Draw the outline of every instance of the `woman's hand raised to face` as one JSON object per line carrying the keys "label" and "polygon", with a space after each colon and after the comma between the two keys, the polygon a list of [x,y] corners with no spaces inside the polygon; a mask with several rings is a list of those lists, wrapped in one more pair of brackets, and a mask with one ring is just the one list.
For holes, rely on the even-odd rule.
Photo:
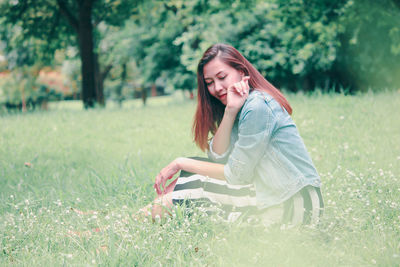
{"label": "woman's hand raised to face", "polygon": [[240,110],[248,96],[249,92],[249,87],[248,80],[251,78],[248,76],[244,76],[241,81],[240,81],[229,86],[227,92],[227,103],[226,108],[229,110],[235,111],[236,112]]}

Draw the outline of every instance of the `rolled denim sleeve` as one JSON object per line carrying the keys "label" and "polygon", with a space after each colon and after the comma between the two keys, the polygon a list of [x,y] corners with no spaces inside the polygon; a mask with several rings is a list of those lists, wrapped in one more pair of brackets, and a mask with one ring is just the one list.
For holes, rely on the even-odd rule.
{"label": "rolled denim sleeve", "polygon": [[227,164],[224,167],[224,174],[228,183],[240,185],[252,183],[255,169],[259,161],[263,156],[271,138],[272,131],[276,124],[276,120],[274,115],[266,100],[261,97],[254,97],[245,102],[239,117],[238,140],[234,145],[231,153],[229,156]]}
{"label": "rolled denim sleeve", "polygon": [[230,145],[228,149],[224,153],[220,155],[213,151],[212,146],[213,146],[213,142],[214,138],[212,138],[209,143],[209,148],[207,152],[208,156],[208,158],[214,162],[221,163],[226,163],[229,155],[231,151],[232,145]]}
{"label": "rolled denim sleeve", "polygon": [[238,129],[238,121],[236,120],[232,128],[232,130],[230,138],[230,142],[229,146],[226,151],[222,154],[218,154],[214,151],[213,150],[213,145],[214,137],[210,140],[209,145],[208,154],[208,158],[213,161],[217,163],[226,164],[226,163],[231,152],[233,148],[233,144],[235,143],[237,139]]}

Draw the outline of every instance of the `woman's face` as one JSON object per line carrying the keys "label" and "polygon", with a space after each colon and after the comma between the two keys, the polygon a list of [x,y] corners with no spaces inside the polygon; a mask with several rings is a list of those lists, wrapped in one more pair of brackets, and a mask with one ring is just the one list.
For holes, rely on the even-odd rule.
{"label": "woman's face", "polygon": [[244,74],[243,72],[236,69],[224,63],[218,58],[215,58],[209,62],[205,65],[203,70],[204,74],[204,79],[210,94],[219,100],[225,105],[227,104],[227,93],[228,87],[236,83],[241,81]]}

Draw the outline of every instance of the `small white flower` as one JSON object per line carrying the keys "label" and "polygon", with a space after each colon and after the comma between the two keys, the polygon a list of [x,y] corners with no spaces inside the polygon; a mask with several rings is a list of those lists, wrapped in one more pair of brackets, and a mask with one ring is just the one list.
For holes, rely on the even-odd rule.
{"label": "small white flower", "polygon": [[208,234],[207,236],[207,233],[204,233],[203,236],[203,238],[207,238]]}

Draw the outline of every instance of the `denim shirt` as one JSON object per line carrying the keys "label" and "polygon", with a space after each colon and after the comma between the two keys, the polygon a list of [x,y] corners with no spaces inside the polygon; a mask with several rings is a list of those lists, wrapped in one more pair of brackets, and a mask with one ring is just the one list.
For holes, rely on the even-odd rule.
{"label": "denim shirt", "polygon": [[236,121],[232,129],[229,149],[221,156],[212,150],[213,139],[210,140],[208,155],[211,160],[224,164],[224,175],[229,184],[243,185],[254,183],[258,207],[262,209],[284,202],[308,184],[319,188],[321,184],[320,178],[295,125],[291,117],[279,103],[266,92],[253,90],[249,95],[237,116]]}

